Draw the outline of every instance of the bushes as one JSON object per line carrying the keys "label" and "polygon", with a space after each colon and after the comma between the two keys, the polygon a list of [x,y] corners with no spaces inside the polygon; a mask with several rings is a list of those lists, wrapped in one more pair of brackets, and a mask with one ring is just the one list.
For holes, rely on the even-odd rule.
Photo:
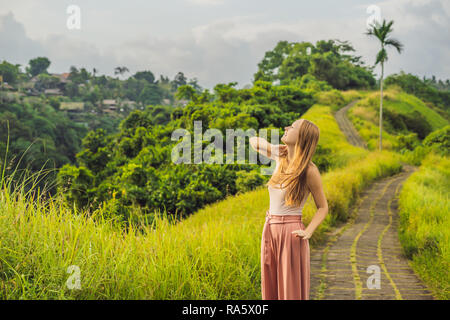
{"label": "bushes", "polygon": [[424,140],[423,143],[424,146],[429,146],[435,149],[435,151],[443,156],[446,155],[448,156],[450,151],[450,125],[447,125],[447,126],[439,130],[437,130],[428,135]]}
{"label": "bushes", "polygon": [[400,148],[404,150],[413,150],[420,144],[417,139],[417,134],[415,133],[411,133],[409,134],[400,134],[397,136],[398,146]]}
{"label": "bushes", "polygon": [[317,92],[314,96],[318,104],[330,105],[334,110],[336,106],[342,106],[346,103],[345,102],[344,98],[341,92],[335,89],[332,89],[334,90]]}
{"label": "bushes", "polygon": [[255,171],[251,171],[249,172],[241,170],[236,172],[237,177],[236,182],[236,187],[238,191],[238,193],[244,193],[253,190],[264,182],[264,180],[261,175],[257,172]]}
{"label": "bushes", "polygon": [[396,112],[395,110],[388,108],[383,108],[383,118],[389,123],[391,132],[396,131],[400,132],[409,131],[415,132],[421,140],[425,138],[432,130],[431,125],[422,117],[421,113],[416,110],[405,114]]}
{"label": "bushes", "polygon": [[347,104],[355,100],[362,98],[362,94],[359,92],[355,90],[349,90],[345,91],[341,91],[341,93],[344,99],[345,103],[346,104]]}
{"label": "bushes", "polygon": [[449,214],[450,210],[449,194],[450,186],[450,160],[446,157],[441,157],[433,152],[427,154],[427,155],[418,171],[412,174],[404,184],[399,197],[399,211],[400,219],[399,238],[408,258],[412,260],[413,267],[420,277],[430,284],[437,297],[448,300],[450,296],[449,286],[450,282],[449,272],[450,260],[450,218]]}
{"label": "bushes", "polygon": [[[143,210],[163,209],[172,214],[176,212],[182,215],[193,213],[203,206],[233,194],[253,188],[264,179],[252,173],[240,173],[237,187],[236,182],[236,170],[250,170],[255,167],[245,163],[242,169],[235,165],[182,165],[172,163],[171,156],[175,144],[172,139],[172,133],[178,129],[186,129],[193,138],[193,120],[202,120],[202,128],[219,129],[225,137],[227,129],[245,130],[251,128],[256,130],[269,127],[284,128],[295,120],[314,103],[311,90],[303,89],[295,85],[275,86],[265,81],[256,81],[253,89],[233,89],[235,83],[226,84],[218,84],[215,88],[217,94],[216,100],[209,102],[192,101],[181,109],[175,109],[170,121],[162,125],[157,122],[159,116],[166,117],[166,107],[148,108],[144,111],[134,111],[119,125],[120,132],[108,135],[104,129],[92,131],[83,139],[83,149],[77,154],[78,166],[88,168],[93,176],[93,185],[85,188],[93,192],[99,202],[108,200],[111,196],[109,192],[117,191],[117,200],[120,205],[141,204]],[[86,203],[86,199],[75,192],[68,198],[75,199],[78,205]],[[317,85],[326,86],[324,82],[315,81]],[[203,148],[207,146],[209,141],[202,141]],[[195,150],[191,145],[191,160]],[[158,174],[152,175],[151,170],[157,170]],[[154,180],[146,186],[144,181]],[[121,192],[122,188],[126,191],[124,196]],[[194,155],[203,156],[203,152]]]}
{"label": "bushes", "polygon": [[386,88],[391,87],[396,85],[402,88],[406,92],[414,95],[421,99],[431,102],[444,110],[448,113],[449,112],[450,98],[450,92],[447,90],[439,90],[432,85],[429,81],[422,80],[416,76],[409,73],[405,74],[403,71],[398,74],[394,74],[387,77],[384,82],[386,84]]}
{"label": "bushes", "polygon": [[[404,93],[399,86],[392,86],[383,93],[383,148],[397,150],[404,154],[407,150],[411,150],[420,144],[420,140],[424,138],[433,131],[441,128],[447,125],[447,121],[432,109],[428,108],[421,100],[411,95]],[[379,123],[380,95],[378,92],[366,93],[365,98],[361,99],[356,105],[349,110],[348,115],[360,135],[367,143],[369,150],[379,148]]]}
{"label": "bushes", "polygon": [[429,134],[421,143],[415,140],[415,134],[411,134],[407,136],[401,135],[397,137],[400,145],[403,149],[399,151],[402,153],[404,161],[406,161],[415,165],[420,165],[423,160],[430,152],[434,152],[439,155],[444,156],[448,156],[450,148],[449,136],[449,131],[450,125]]}

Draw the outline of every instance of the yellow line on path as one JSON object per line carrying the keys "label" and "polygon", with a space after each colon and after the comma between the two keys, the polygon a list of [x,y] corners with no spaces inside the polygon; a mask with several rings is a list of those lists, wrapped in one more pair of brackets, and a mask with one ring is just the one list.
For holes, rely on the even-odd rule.
{"label": "yellow line on path", "polygon": [[378,202],[385,194],[388,187],[395,181],[401,178],[396,178],[398,179],[393,179],[387,183],[380,195],[372,204],[370,207],[370,216],[369,220],[355,238],[351,247],[350,260],[352,265],[352,269],[355,287],[355,299],[360,300],[362,297],[362,283],[357,269],[356,254],[356,249],[358,241],[361,236],[371,224],[374,216],[374,210],[375,206]]}
{"label": "yellow line on path", "polygon": [[[354,223],[356,216],[358,210],[361,204],[368,196],[367,193],[363,198],[359,198],[349,219],[345,225],[341,227],[341,229],[332,237],[328,241],[325,248],[323,250],[321,265],[320,285],[318,287],[318,291],[316,295],[317,300],[321,300],[325,298],[326,280],[325,280],[327,272],[327,262],[328,254],[329,250],[332,245],[341,235],[344,231]],[[337,271],[339,270],[334,270]]]}
{"label": "yellow line on path", "polygon": [[388,208],[389,222],[380,235],[378,241],[377,249],[377,253],[379,260],[380,265],[381,265],[386,276],[391,284],[392,287],[395,293],[396,300],[403,300],[399,290],[388,272],[383,260],[382,249],[381,245],[382,241],[384,235],[390,227],[392,223],[392,217],[391,204],[393,200],[393,199],[397,198],[398,189],[399,189],[401,185],[400,183],[397,187],[393,198],[390,199],[388,203]]}

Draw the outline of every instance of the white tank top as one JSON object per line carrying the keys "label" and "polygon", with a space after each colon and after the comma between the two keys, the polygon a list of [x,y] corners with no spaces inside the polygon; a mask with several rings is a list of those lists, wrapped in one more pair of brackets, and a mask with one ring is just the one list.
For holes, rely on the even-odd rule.
{"label": "white tank top", "polygon": [[299,207],[287,206],[284,199],[285,197],[286,189],[275,188],[269,185],[268,188],[270,199],[270,204],[269,213],[276,215],[302,215],[302,210],[306,202],[307,196],[304,200]]}
{"label": "white tank top", "polygon": [[[268,188],[270,200],[270,204],[269,213],[276,215],[302,215],[302,211],[307,199],[309,195],[305,198],[299,207],[287,206],[284,199],[286,193],[286,189],[275,188],[269,185]],[[281,186],[278,183],[277,187]],[[279,163],[277,163],[278,168]]]}

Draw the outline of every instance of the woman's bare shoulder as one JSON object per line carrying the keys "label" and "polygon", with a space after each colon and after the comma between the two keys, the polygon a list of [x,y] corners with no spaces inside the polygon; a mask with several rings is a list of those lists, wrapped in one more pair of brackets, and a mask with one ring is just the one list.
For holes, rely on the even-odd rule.
{"label": "woman's bare shoulder", "polygon": [[316,179],[317,175],[317,174],[319,171],[318,167],[311,161],[309,165],[308,166],[306,174],[307,177],[307,181],[308,189],[311,182],[311,180]]}
{"label": "woman's bare shoulder", "polygon": [[309,167],[310,168],[317,168],[317,169],[319,168],[315,165],[317,164],[314,164],[311,160]]}

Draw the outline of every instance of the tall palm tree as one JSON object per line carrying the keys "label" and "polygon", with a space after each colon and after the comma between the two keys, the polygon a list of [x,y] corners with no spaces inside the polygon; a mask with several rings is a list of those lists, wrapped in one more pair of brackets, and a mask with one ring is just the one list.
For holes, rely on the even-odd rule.
{"label": "tall palm tree", "polygon": [[392,26],[394,22],[393,20],[387,22],[384,18],[381,26],[378,21],[370,25],[370,26],[365,33],[366,35],[375,37],[379,40],[381,45],[381,49],[378,53],[376,59],[375,66],[381,62],[381,69],[382,69],[380,81],[380,116],[379,120],[380,136],[380,142],[379,146],[381,152],[382,149],[382,117],[383,95],[383,84],[384,68],[384,64],[388,59],[386,48],[384,47],[393,46],[400,54],[404,46],[398,40],[388,37],[388,36],[393,30]]}
{"label": "tall palm tree", "polygon": [[114,69],[114,73],[115,75],[119,74],[121,75],[127,72],[129,72],[129,69],[126,67],[125,66],[121,67],[119,67],[121,66],[117,67]]}

